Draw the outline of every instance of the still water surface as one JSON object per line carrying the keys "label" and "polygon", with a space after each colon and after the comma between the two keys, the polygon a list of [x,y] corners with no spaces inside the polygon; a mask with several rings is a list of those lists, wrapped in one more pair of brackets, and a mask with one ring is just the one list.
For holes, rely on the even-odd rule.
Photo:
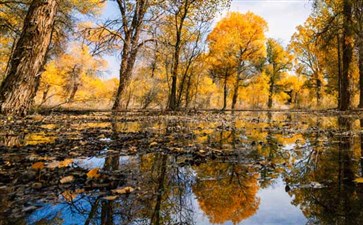
{"label": "still water surface", "polygon": [[[203,224],[268,224],[272,225],[289,224],[363,224],[363,186],[359,179],[362,175],[363,166],[362,153],[361,122],[359,116],[346,116],[305,113],[273,113],[242,112],[234,115],[205,113],[186,115],[146,115],[142,113],[127,113],[115,116],[104,113],[92,113],[85,115],[56,115],[31,117],[23,121],[10,121],[4,118],[0,125],[4,128],[0,133],[0,224]],[[132,189],[126,193],[114,192],[126,187]],[[72,176],[72,180],[64,182],[63,178]]]}

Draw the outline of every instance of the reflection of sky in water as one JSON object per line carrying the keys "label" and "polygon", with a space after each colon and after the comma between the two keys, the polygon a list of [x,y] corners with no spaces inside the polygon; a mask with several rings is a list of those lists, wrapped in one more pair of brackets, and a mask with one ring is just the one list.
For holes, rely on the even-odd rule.
{"label": "reflection of sky in water", "polygon": [[[284,190],[284,185],[281,179],[277,179],[275,184],[265,189],[262,189],[258,192],[257,197],[260,198],[260,203],[259,208],[256,214],[238,224],[245,225],[291,225],[306,224],[307,220],[304,216],[300,209],[296,207],[291,204],[292,199]],[[195,217],[198,225],[207,225],[211,224],[206,214],[200,209],[197,201],[194,196],[193,206],[195,206],[195,210],[196,214]],[[230,221],[228,221],[223,224],[226,225],[230,225],[234,224]]]}
{"label": "reflection of sky in water", "polygon": [[[281,163],[289,163],[294,164],[294,168],[304,168],[307,163],[309,154],[319,149],[319,140],[331,140],[320,133],[316,140],[306,131],[311,123],[315,126],[310,120],[305,124],[298,124],[288,130],[292,129],[296,130],[305,129],[306,137],[295,135],[292,131],[285,134],[283,129],[275,130],[271,134],[264,130],[265,124],[260,123],[268,120],[262,114],[261,122],[250,122],[245,118],[236,124],[236,133],[237,143],[249,143],[244,140],[262,142],[269,134],[271,143],[266,142],[261,151],[272,151],[276,159],[277,167]],[[286,193],[283,179],[271,177],[274,183],[268,187],[257,192],[257,196],[260,200],[257,213],[239,223],[241,225],[250,225],[265,224],[269,225],[292,224],[306,224],[307,220],[298,206],[291,205],[293,198]],[[199,180],[195,178],[199,176],[193,168],[187,166],[179,168],[177,159],[172,164],[167,166],[167,182],[172,184],[167,200],[163,199],[162,205],[166,208],[171,204],[179,201],[178,197],[186,203],[183,213],[194,218],[195,224],[205,225],[210,224],[208,216],[203,210],[197,199],[197,191],[193,192],[192,186],[195,182],[208,181],[208,176],[201,176]],[[76,198],[76,202],[73,206],[68,203],[63,202],[55,205],[47,204],[32,213],[27,219],[27,224],[34,224],[42,220],[42,224],[84,224],[92,208],[91,204],[95,202],[95,195],[80,195]],[[226,130],[222,132],[217,128],[221,123],[206,123],[202,125],[196,122],[196,124],[186,123],[187,127],[193,130],[193,134],[198,138],[196,142],[203,143],[219,143],[219,137],[223,146],[232,145],[231,130]],[[105,163],[114,160],[107,160],[113,158],[117,161],[117,157],[121,154],[105,147],[101,152],[97,151],[97,156],[74,159],[74,165],[86,170],[97,168],[105,168]],[[148,163],[147,158],[143,160],[140,156],[120,156],[118,165],[120,169],[129,169],[144,175],[145,182],[158,182],[159,175],[150,180],[150,171],[144,171],[142,165]],[[158,126],[147,124],[143,127],[137,122],[133,122],[124,127],[121,123],[116,129],[123,131],[147,130],[154,129],[158,132]],[[142,204],[151,200],[131,194],[129,200]],[[91,224],[101,224],[100,215],[101,205],[99,202],[97,216],[93,218]],[[41,141],[49,136],[39,134],[27,139],[33,141]],[[325,126],[332,126],[331,118],[324,126],[325,118],[319,125],[323,130]],[[172,214],[168,216],[177,218],[179,208],[173,208]],[[112,140],[108,138],[97,138],[106,145]],[[120,224],[120,215],[114,215],[115,224]],[[273,120],[279,121],[284,120],[278,113]],[[131,216],[152,216],[137,212]],[[304,118],[307,116],[294,115],[293,120]],[[183,137],[178,138],[172,141],[183,143]],[[178,188],[182,188],[183,196],[178,196]],[[131,186],[136,183],[144,180],[131,181]],[[151,189],[150,193],[154,199],[156,195]],[[220,204],[222,209],[227,208],[225,204]],[[290,168],[286,166],[285,171],[290,172]],[[306,182],[306,180],[300,180],[298,184]],[[215,198],[223,197],[223,192],[221,196],[211,196]],[[151,218],[138,218],[147,221]],[[233,223],[228,220],[225,225]],[[218,176],[209,178],[215,180]],[[217,215],[223,215],[216,210]],[[181,129],[177,132],[186,132]],[[191,142],[196,140],[186,139]],[[159,164],[156,163],[155,171]],[[354,128],[360,131],[360,127]],[[156,160],[152,156],[150,159]],[[201,190],[206,192],[210,190]],[[230,192],[233,193],[235,189]]]}
{"label": "reflection of sky in water", "polygon": [[[256,214],[238,224],[254,225],[265,224],[269,225],[292,224],[305,224],[307,220],[299,209],[291,204],[292,199],[285,191],[283,182],[281,178],[278,178],[274,184],[265,189],[260,189],[257,195],[260,199],[260,203],[259,208]],[[56,205],[47,204],[30,215],[27,220],[27,224],[33,224],[42,220],[55,222],[56,221],[66,225],[80,224],[84,224],[92,208],[91,203],[95,203],[95,197],[80,195],[74,200],[73,205],[64,202]],[[186,194],[191,201],[188,203],[193,212],[193,217],[197,225],[204,225],[211,224],[208,217],[201,209],[195,196],[192,192],[191,186],[195,180],[196,173],[189,169],[184,168],[180,168],[180,175],[188,176],[179,178],[189,180]],[[77,160],[77,164],[83,168],[87,167],[89,169],[97,167],[102,167],[105,161],[103,158],[98,158],[95,157],[81,160]],[[126,164],[130,162],[130,157],[124,156],[120,158],[120,164]],[[119,215],[114,215],[113,219],[116,225],[121,222]],[[97,217],[92,219],[92,224],[100,224],[100,218],[96,216]],[[232,224],[229,220],[223,224],[227,225]],[[97,207],[99,212],[102,207]]]}
{"label": "reflection of sky in water", "polygon": [[284,185],[281,179],[277,179],[276,183],[265,189],[261,189],[258,194],[261,200],[260,202],[259,209],[256,214],[242,222],[241,224],[252,225],[283,225],[281,224],[288,225],[306,224],[307,220],[304,216],[300,209],[292,205],[291,204],[292,199],[284,190]]}
{"label": "reflection of sky in water", "polygon": [[[40,220],[44,220],[51,221],[57,217],[57,219],[61,224],[66,225],[85,224],[87,217],[88,213],[90,212],[92,207],[89,200],[87,198],[77,197],[72,204],[66,203],[62,203],[55,205],[47,204],[42,208],[37,210],[28,217],[27,222],[29,224],[35,224]],[[79,213],[83,211],[87,213]]]}
{"label": "reflection of sky in water", "polygon": [[103,157],[89,157],[91,158],[81,159],[75,159],[73,163],[81,168],[89,170],[96,168],[102,168],[104,166],[105,162],[105,158]]}
{"label": "reflection of sky in water", "polygon": [[[105,163],[105,157],[88,157],[90,158],[80,159],[75,159],[74,162],[75,165],[83,169],[89,170],[97,168],[103,168]],[[130,163],[133,158],[135,158],[136,157],[126,156],[120,156],[119,159],[120,165],[124,165]]]}

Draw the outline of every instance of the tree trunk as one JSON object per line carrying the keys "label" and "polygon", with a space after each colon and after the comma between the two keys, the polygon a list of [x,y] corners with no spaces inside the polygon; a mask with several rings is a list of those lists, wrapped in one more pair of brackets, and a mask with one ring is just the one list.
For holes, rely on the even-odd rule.
{"label": "tree trunk", "polygon": [[44,89],[42,97],[42,101],[40,105],[46,104],[45,103],[47,100],[48,94],[50,89],[50,85],[48,83],[45,87],[45,89]]}
{"label": "tree trunk", "polygon": [[67,100],[68,103],[73,102],[76,94],[78,90],[80,83],[80,72],[81,74],[80,68],[76,65],[75,65],[70,72],[71,77],[72,81],[72,85],[70,94]]}
{"label": "tree trunk", "polygon": [[359,40],[359,44],[358,48],[359,52],[359,63],[358,61],[359,67],[359,77],[360,91],[360,95],[359,108],[363,108],[363,40],[363,36],[360,37],[362,40]]}
{"label": "tree trunk", "polygon": [[115,101],[112,110],[120,110],[122,107],[122,95],[123,95],[127,85],[129,82],[131,78],[134,65],[136,60],[137,50],[133,50],[133,51],[126,50],[127,53],[123,54],[123,56],[120,69],[119,82],[119,86],[117,91]]}
{"label": "tree trunk", "polygon": [[227,97],[228,93],[227,86],[227,75],[225,75],[224,80],[224,93],[223,102],[223,106],[222,111],[226,111],[225,110],[227,106]]}
{"label": "tree trunk", "polygon": [[190,99],[190,91],[191,83],[191,79],[192,73],[188,78],[186,91],[185,94],[185,108],[188,108],[189,107]]}
{"label": "tree trunk", "polygon": [[180,108],[180,106],[182,102],[182,95],[184,91],[184,88],[187,76],[187,73],[184,73],[183,76],[182,81],[180,83],[179,87],[179,91],[177,99],[176,107],[179,108]]}
{"label": "tree trunk", "polygon": [[140,35],[142,29],[144,24],[144,18],[147,10],[149,6],[146,0],[135,1],[135,7],[131,21],[129,21],[126,9],[124,7],[122,1],[117,1],[121,15],[124,34],[125,38],[123,43],[122,56],[119,75],[119,85],[116,93],[115,100],[112,110],[120,110],[122,107],[122,96],[131,78],[136,59],[137,54],[139,49],[144,43],[139,43]]}
{"label": "tree trunk", "polygon": [[151,224],[153,224],[157,225],[161,224],[161,219],[162,217],[161,212],[162,198],[165,191],[165,183],[167,172],[167,155],[162,155],[161,157],[156,160],[161,160],[160,170],[158,172],[159,176],[157,180],[157,189],[155,190],[156,196],[155,202],[155,206],[153,210],[153,213],[150,220],[151,220]]}
{"label": "tree trunk", "polygon": [[122,100],[121,98],[126,87],[127,80],[130,79],[127,77],[132,76],[127,74],[126,73],[127,61],[127,57],[126,57],[128,49],[128,44],[126,43],[124,43],[123,50],[123,54],[122,58],[121,63],[119,74],[119,83],[118,88],[116,93],[114,105],[113,104],[112,110],[120,110],[122,105]]}
{"label": "tree trunk", "polygon": [[269,90],[268,103],[268,108],[271,109],[273,104],[273,94],[275,86],[274,82],[272,78],[270,78]]}
{"label": "tree trunk", "polygon": [[156,93],[153,89],[151,90],[149,90],[147,94],[146,94],[142,103],[142,109],[147,109],[147,108],[153,101],[155,97]]}
{"label": "tree trunk", "polygon": [[[177,108],[176,95],[177,77],[179,65],[180,49],[180,48],[178,41],[175,48],[174,57],[174,61],[172,75],[172,83],[170,96],[169,105],[169,109],[172,110],[176,110]],[[179,41],[180,43],[180,40]]]}
{"label": "tree trunk", "polygon": [[57,0],[33,0],[30,6],[26,17],[24,21],[24,25],[23,30],[11,56],[9,61],[9,65],[6,72],[6,76],[0,87],[0,112],[6,114],[19,115],[23,115],[27,114],[31,106],[32,101],[36,93],[37,80],[39,80],[41,70],[44,64],[45,58],[51,39],[51,35],[58,6]]}
{"label": "tree trunk", "polygon": [[76,94],[78,90],[79,84],[75,83],[75,85],[74,83],[69,97],[67,101],[69,103],[73,102]]}
{"label": "tree trunk", "polygon": [[341,56],[341,40],[339,32],[337,35],[337,49],[338,55],[337,53],[338,73],[338,109],[340,109],[341,108],[342,96],[341,97],[342,91],[342,73]]}
{"label": "tree trunk", "polygon": [[240,81],[241,80],[237,79],[234,89],[234,91],[232,101],[232,105],[231,107],[233,112],[235,110],[235,106],[237,102],[238,97],[239,85]]}
{"label": "tree trunk", "polygon": [[126,111],[129,107],[131,100],[132,96],[132,92],[130,89],[125,105],[125,106]]}
{"label": "tree trunk", "polygon": [[341,89],[341,105],[340,110],[345,111],[349,109],[351,105],[351,100],[350,79],[349,70],[352,59],[353,53],[353,47],[350,39],[352,38],[352,27],[351,29],[352,21],[352,5],[351,0],[344,0],[344,12],[343,10],[344,18],[344,33],[342,42],[343,50],[343,65]]}
{"label": "tree trunk", "polygon": [[321,103],[321,81],[318,77],[316,80],[316,94],[317,102],[316,106],[319,107]]}
{"label": "tree trunk", "polygon": [[[175,18],[176,25],[175,23],[176,29],[176,39],[174,47],[174,52],[172,76],[172,82],[171,91],[169,99],[169,110],[176,110],[177,108],[177,89],[177,78],[179,67],[180,58],[180,54],[182,42],[182,34],[185,20],[187,17],[189,10],[190,4],[192,4],[188,1],[185,1],[182,7],[184,8],[180,9],[179,9],[175,15],[174,14]],[[178,17],[180,12],[184,12],[182,13],[180,20],[178,25]]]}

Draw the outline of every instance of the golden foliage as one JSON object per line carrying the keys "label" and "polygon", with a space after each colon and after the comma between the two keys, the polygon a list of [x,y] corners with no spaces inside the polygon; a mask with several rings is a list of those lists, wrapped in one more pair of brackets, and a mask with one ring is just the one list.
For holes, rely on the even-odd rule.
{"label": "golden foliage", "polygon": [[259,200],[256,195],[259,188],[258,184],[257,175],[246,175],[252,173],[249,169],[240,165],[235,165],[224,163],[207,163],[196,168],[198,178],[198,182],[193,187],[193,191],[197,197],[200,207],[207,215],[211,223],[216,223],[221,224],[231,220],[235,224],[255,214],[259,206]]}
{"label": "golden foliage", "polygon": [[99,168],[93,168],[95,169],[91,169],[87,174],[87,178],[90,179],[96,179],[100,177],[99,170]]}

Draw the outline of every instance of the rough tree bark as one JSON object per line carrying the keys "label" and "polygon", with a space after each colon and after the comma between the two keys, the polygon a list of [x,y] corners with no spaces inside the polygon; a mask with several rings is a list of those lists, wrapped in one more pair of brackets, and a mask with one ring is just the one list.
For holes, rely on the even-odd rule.
{"label": "rough tree bark", "polygon": [[341,51],[341,38],[339,32],[337,35],[337,54],[338,72],[338,109],[342,108],[341,107],[342,99],[341,93],[342,95],[342,90],[341,92],[342,86],[342,68]]}
{"label": "rough tree bark", "polygon": [[350,65],[352,60],[353,52],[353,47],[351,39],[353,35],[352,29],[351,24],[352,26],[352,4],[351,0],[344,0],[343,12],[344,18],[344,32],[342,41],[343,57],[342,55],[343,67],[341,85],[341,104],[339,109],[343,111],[349,110],[351,103],[350,77],[349,73]]}
{"label": "rough tree bark", "polygon": [[363,40],[360,40],[359,47],[359,63],[358,61],[359,67],[359,75],[360,91],[360,97],[359,108],[363,108]]}
{"label": "rough tree bark", "polygon": [[273,78],[271,78],[269,84],[269,89],[268,104],[268,108],[271,109],[273,104],[273,95],[275,87],[275,84]]}
{"label": "rough tree bark", "polygon": [[54,24],[55,16],[57,12],[58,4],[57,0],[33,0],[24,21],[23,30],[11,56],[10,57],[5,79],[2,83],[0,89],[0,109],[1,113],[9,115],[23,115],[27,114],[31,106],[34,97],[36,93],[37,84],[37,80],[39,80],[40,72],[44,64],[45,58],[51,39],[51,35]]}
{"label": "rough tree bark", "polygon": [[70,94],[67,100],[68,104],[69,103],[73,102],[76,94],[78,90],[81,83],[80,80],[80,75],[81,71],[78,65],[75,65],[72,69],[69,74],[71,78],[71,83]]}
{"label": "rough tree bark", "polygon": [[137,54],[139,49],[144,43],[139,43],[140,35],[144,22],[144,18],[149,5],[147,0],[136,1],[135,7],[131,21],[128,17],[126,2],[122,0],[117,0],[117,1],[122,18],[122,25],[124,37],[123,43],[122,56],[119,75],[119,85],[116,93],[115,100],[112,110],[120,110],[122,107],[122,96],[131,77],[132,73],[135,63]]}
{"label": "rough tree bark", "polygon": [[223,102],[223,106],[222,111],[225,111],[227,106],[227,102],[228,88],[227,84],[228,80],[228,75],[229,74],[225,73],[224,80],[224,89]]}
{"label": "rough tree bark", "polygon": [[177,105],[177,78],[179,70],[180,56],[181,51],[182,47],[182,37],[184,25],[184,23],[186,19],[189,12],[189,10],[191,6],[195,1],[196,0],[186,0],[182,6],[176,12],[174,16],[175,21],[176,33],[176,38],[174,46],[173,63],[173,65],[171,77],[172,79],[171,90],[169,98],[169,110],[176,110],[178,106]]}
{"label": "rough tree bark", "polygon": [[317,77],[316,80],[316,88],[315,86],[316,92],[316,98],[317,98],[316,102],[316,106],[319,107],[321,104],[321,91],[322,83],[319,77]]}
{"label": "rough tree bark", "polygon": [[185,108],[188,108],[189,107],[190,99],[191,83],[191,81],[192,73],[188,78],[186,90],[185,95]]}
{"label": "rough tree bark", "polygon": [[233,112],[235,110],[235,106],[237,102],[239,89],[240,84],[240,80],[238,77],[234,87],[234,91],[232,99],[232,105],[231,107]]}

